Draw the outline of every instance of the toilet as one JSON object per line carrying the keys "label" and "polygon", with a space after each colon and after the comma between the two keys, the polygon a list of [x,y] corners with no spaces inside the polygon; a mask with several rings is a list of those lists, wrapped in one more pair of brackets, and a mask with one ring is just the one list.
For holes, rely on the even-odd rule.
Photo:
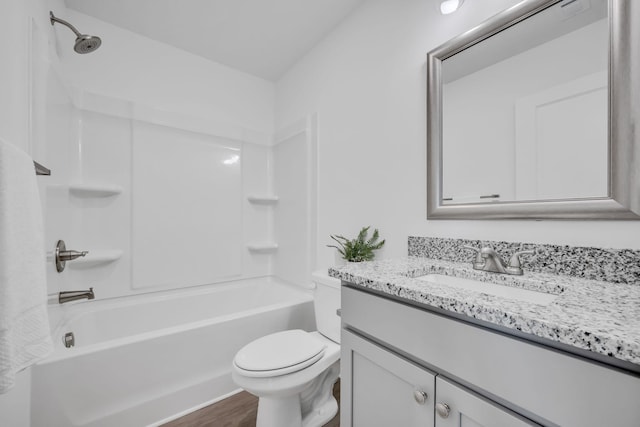
{"label": "toilet", "polygon": [[268,335],[255,340],[240,349],[234,359],[232,369],[232,378],[237,385],[259,398],[256,427],[320,427],[333,418],[338,410],[338,404],[332,394],[333,385],[339,377],[340,347],[340,318],[336,311],[340,308],[340,280],[331,278],[323,270],[311,274],[315,285],[314,294],[314,303],[317,331],[289,330]]}

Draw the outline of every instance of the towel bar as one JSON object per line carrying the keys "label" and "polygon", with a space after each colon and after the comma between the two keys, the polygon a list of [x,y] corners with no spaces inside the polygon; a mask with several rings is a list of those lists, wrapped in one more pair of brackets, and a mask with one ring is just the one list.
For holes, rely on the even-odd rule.
{"label": "towel bar", "polygon": [[36,175],[44,175],[48,176],[51,175],[51,170],[47,168],[35,161],[32,163],[34,163]]}

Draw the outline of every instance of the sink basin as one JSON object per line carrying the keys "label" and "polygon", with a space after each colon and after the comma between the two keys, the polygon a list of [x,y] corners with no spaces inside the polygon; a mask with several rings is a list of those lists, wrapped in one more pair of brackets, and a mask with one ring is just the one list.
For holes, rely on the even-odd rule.
{"label": "sink basin", "polygon": [[416,277],[416,279],[427,282],[449,287],[485,293],[491,295],[542,305],[547,305],[554,301],[559,295],[538,290],[532,290],[480,281],[476,280],[436,274],[427,275]]}

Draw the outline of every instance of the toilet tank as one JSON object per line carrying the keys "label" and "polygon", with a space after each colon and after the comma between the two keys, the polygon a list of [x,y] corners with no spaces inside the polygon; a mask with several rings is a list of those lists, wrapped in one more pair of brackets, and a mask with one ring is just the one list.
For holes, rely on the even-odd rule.
{"label": "toilet tank", "polygon": [[312,273],[312,279],[315,285],[314,296],[314,303],[315,315],[318,332],[335,342],[340,344],[340,338],[341,320],[337,313],[341,306],[341,281],[328,276],[326,270],[320,270]]}

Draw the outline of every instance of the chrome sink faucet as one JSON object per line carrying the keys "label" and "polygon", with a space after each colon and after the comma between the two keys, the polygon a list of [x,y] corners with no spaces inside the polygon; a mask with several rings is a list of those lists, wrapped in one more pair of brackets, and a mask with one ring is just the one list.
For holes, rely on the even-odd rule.
{"label": "chrome sink faucet", "polygon": [[472,264],[474,269],[488,272],[492,272],[504,274],[519,275],[523,274],[520,258],[521,255],[532,255],[537,252],[534,250],[530,250],[518,251],[514,253],[507,264],[493,248],[487,247],[483,247],[479,249],[471,246],[464,245],[463,248],[476,251],[476,256]]}

